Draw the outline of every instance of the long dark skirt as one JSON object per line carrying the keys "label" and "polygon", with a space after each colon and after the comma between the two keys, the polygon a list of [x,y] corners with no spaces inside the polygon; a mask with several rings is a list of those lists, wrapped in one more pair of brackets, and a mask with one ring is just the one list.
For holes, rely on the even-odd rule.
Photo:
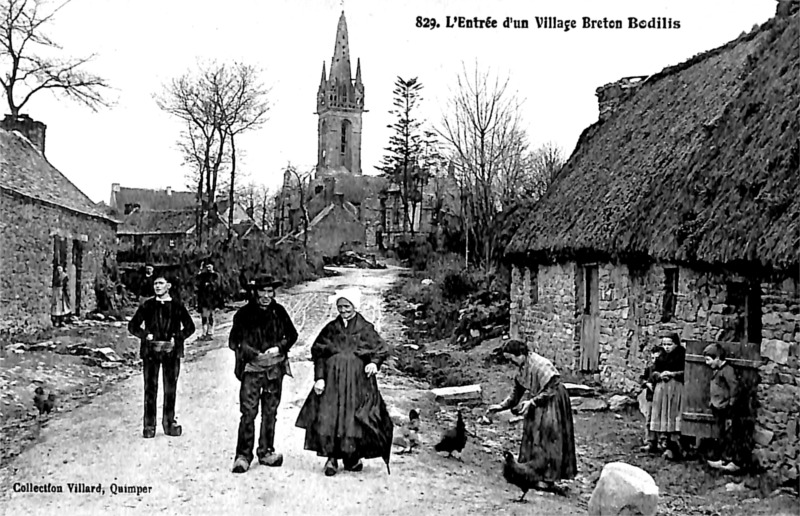
{"label": "long dark skirt", "polygon": [[550,481],[574,478],[577,473],[577,462],[575,448],[574,431],[570,399],[566,388],[559,382],[555,395],[549,398],[545,405],[538,407],[531,406],[526,415],[523,428],[523,434],[519,458],[520,463],[531,460],[535,454],[544,454],[548,466],[541,480]]}
{"label": "long dark skirt", "polygon": [[[312,389],[298,415],[296,426],[306,430],[304,448],[316,452],[321,456],[336,458],[376,458],[382,456],[387,446],[391,447],[392,433],[391,418],[380,394],[374,377],[368,378],[364,372],[365,364],[361,359],[350,353],[340,353],[327,359],[326,366],[325,389],[321,395],[317,395]],[[375,403],[374,410],[379,421],[373,426],[356,417],[357,411],[365,408],[366,403]]]}

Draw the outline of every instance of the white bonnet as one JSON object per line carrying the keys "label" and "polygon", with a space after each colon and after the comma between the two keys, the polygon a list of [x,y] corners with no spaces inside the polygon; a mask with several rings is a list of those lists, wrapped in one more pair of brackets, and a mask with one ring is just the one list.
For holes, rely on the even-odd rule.
{"label": "white bonnet", "polygon": [[342,298],[347,299],[354,307],[357,311],[361,302],[361,292],[358,288],[354,287],[350,287],[344,289],[335,291],[335,294],[329,297],[328,301],[335,306],[337,301]]}

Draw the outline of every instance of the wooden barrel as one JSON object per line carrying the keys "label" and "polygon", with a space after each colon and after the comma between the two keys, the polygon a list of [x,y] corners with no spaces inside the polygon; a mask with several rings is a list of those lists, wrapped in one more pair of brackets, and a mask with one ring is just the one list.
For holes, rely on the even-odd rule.
{"label": "wooden barrel", "polygon": [[757,393],[758,371],[761,361],[759,344],[751,343],[686,340],[686,359],[684,373],[684,389],[682,399],[682,409],[681,434],[701,438],[717,438],[720,431],[709,406],[712,369],[706,365],[703,353],[704,348],[710,344],[718,344],[726,350],[728,363],[732,365],[740,383],[741,395],[748,402],[740,404],[749,412],[740,414],[744,417],[755,417],[754,406],[755,397]]}

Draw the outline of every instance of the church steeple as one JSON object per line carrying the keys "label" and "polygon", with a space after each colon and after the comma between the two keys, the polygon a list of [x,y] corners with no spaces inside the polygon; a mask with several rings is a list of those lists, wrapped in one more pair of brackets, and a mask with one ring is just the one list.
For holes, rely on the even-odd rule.
{"label": "church steeple", "polygon": [[352,77],[349,48],[349,36],[344,11],[342,11],[337,26],[336,37],[329,75],[325,77],[325,63],[323,62],[322,75],[317,96],[317,113],[319,117],[318,174],[325,170],[343,168],[354,174],[361,174],[360,154],[361,140],[361,116],[364,111],[364,87],[361,76],[360,60],[358,60],[355,81]]}
{"label": "church steeple", "polygon": [[337,79],[340,83],[345,83],[349,84],[351,80],[351,74],[349,46],[347,26],[344,11],[342,11],[338,23],[335,43],[331,66],[330,80],[334,83]]}

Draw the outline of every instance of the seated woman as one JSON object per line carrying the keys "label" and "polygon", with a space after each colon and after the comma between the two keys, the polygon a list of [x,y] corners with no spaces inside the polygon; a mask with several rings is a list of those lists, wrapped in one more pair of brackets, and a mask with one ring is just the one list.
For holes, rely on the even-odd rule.
{"label": "seated woman", "polygon": [[324,470],[326,476],[336,475],[338,468],[338,459],[343,459],[344,469],[351,471],[363,470],[362,458],[383,457],[387,464],[392,442],[393,424],[377,386],[376,373],[389,354],[389,347],[373,327],[357,310],[361,293],[356,289],[348,289],[337,293],[330,299],[335,302],[339,315],[322,329],[312,346],[311,353],[314,363],[315,385],[299,413],[296,426],[306,429],[304,448],[327,458]]}
{"label": "seated woman", "polygon": [[[577,473],[577,463],[575,449],[574,432],[570,399],[565,387],[561,384],[559,372],[549,360],[536,353],[524,342],[517,340],[509,340],[502,348],[502,353],[511,356],[511,360],[520,366],[515,381],[514,390],[502,403],[488,407],[488,413],[494,413],[514,407],[513,412],[524,416],[523,433],[518,462],[526,462],[531,460],[535,450],[543,450],[548,467],[543,471],[540,488],[553,489],[554,481],[574,478]],[[518,406],[526,390],[532,398]]]}

